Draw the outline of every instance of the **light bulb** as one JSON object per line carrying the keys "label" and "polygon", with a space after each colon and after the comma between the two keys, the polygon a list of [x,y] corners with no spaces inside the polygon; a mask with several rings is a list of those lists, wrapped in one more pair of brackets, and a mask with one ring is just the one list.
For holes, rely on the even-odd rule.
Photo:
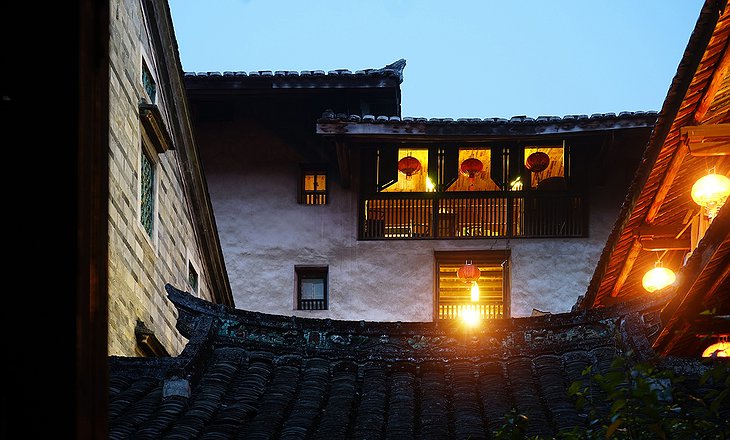
{"label": "light bulb", "polygon": [[471,301],[474,302],[478,302],[479,300],[479,294],[480,294],[478,285],[476,281],[472,281],[471,292]]}

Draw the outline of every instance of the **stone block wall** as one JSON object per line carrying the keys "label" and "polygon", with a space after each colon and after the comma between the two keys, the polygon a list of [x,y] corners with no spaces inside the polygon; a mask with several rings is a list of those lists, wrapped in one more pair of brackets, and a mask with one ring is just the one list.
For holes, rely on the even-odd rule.
{"label": "stone block wall", "polygon": [[153,234],[149,237],[140,220],[140,165],[143,146],[138,106],[141,100],[151,102],[142,84],[142,65],[146,62],[157,84],[155,104],[159,107],[175,146],[176,140],[171,126],[179,121],[169,121],[167,106],[173,105],[155,73],[164,68],[164,60],[151,44],[141,4],[138,0],[118,0],[111,3],[110,80],[110,162],[109,237],[109,355],[138,356],[134,331],[138,319],[156,334],[155,335],[171,355],[179,354],[186,342],[175,329],[176,311],[165,295],[164,284],[169,283],[180,289],[191,291],[188,281],[188,263],[192,263],[199,276],[198,293],[202,298],[210,300],[212,296],[193,227],[194,209],[187,198],[178,155],[175,150],[158,153],[148,148],[149,156],[155,164],[156,181],[154,187],[156,203]]}

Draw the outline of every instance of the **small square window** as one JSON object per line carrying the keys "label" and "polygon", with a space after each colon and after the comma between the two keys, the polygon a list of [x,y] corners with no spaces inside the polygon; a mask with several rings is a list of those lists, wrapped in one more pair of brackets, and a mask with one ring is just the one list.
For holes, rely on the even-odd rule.
{"label": "small square window", "polygon": [[310,205],[322,205],[327,203],[327,176],[326,171],[320,169],[314,170],[307,170],[302,170],[300,182],[300,192],[299,199],[300,203]]}
{"label": "small square window", "polygon": [[327,279],[328,271],[327,267],[295,267],[297,278],[297,310],[326,310],[328,307],[328,286]]}
{"label": "small square window", "polygon": [[198,273],[190,260],[188,263],[188,283],[193,293],[198,293],[199,277]]}

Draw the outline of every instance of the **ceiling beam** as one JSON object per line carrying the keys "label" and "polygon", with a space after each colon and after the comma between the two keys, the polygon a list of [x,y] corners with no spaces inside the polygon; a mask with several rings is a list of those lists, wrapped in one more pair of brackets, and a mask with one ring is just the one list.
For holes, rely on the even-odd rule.
{"label": "ceiling beam", "polygon": [[694,119],[697,123],[701,123],[705,118],[714,98],[730,68],[730,56],[728,56],[727,43],[726,44],[719,63],[715,69],[709,84],[706,88],[704,93],[698,105],[694,115]]}
{"label": "ceiling beam", "polygon": [[624,283],[630,274],[634,264],[639,255],[642,250],[641,242],[637,236],[632,243],[623,266],[609,295],[614,298],[618,296],[621,289]]}

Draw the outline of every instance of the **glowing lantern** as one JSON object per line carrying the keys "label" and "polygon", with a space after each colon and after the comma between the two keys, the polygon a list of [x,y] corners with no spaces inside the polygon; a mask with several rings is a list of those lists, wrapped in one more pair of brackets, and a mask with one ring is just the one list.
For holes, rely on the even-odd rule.
{"label": "glowing lantern", "polygon": [[469,180],[473,183],[474,182],[476,173],[483,171],[483,163],[479,160],[475,158],[468,158],[461,164],[460,168],[461,174],[468,176]]}
{"label": "glowing lantern", "polygon": [[465,264],[458,269],[457,273],[457,277],[465,283],[469,283],[474,282],[479,279],[480,275],[480,271],[478,267],[472,264],[468,259]]}
{"label": "glowing lantern", "polygon": [[730,357],[730,342],[727,341],[727,336],[721,336],[718,342],[707,347],[702,353],[702,357]]}
{"label": "glowing lantern", "polygon": [[723,175],[711,173],[697,180],[693,186],[691,192],[691,197],[697,204],[706,209],[707,215],[711,220],[715,217],[727,199],[730,194],[730,179]]}
{"label": "glowing lantern", "polygon": [[421,165],[419,161],[415,157],[408,155],[399,160],[398,165],[398,170],[405,175],[407,180],[410,180],[412,175],[417,172],[421,169]]}
{"label": "glowing lantern", "polygon": [[472,302],[479,302],[479,288],[477,282],[480,276],[480,271],[478,267],[474,265],[469,261],[466,261],[466,264],[460,267],[457,272],[457,277],[464,282],[471,284],[471,290],[470,290]]}
{"label": "glowing lantern", "polygon": [[654,292],[674,283],[676,276],[674,272],[670,269],[663,267],[660,261],[658,261],[653,269],[649,270],[644,276],[642,280],[642,284],[645,290],[649,292]]}
{"label": "glowing lantern", "polygon": [[538,173],[545,170],[548,166],[550,162],[550,158],[546,153],[538,151],[533,153],[528,156],[525,162],[527,169],[534,173]]}

